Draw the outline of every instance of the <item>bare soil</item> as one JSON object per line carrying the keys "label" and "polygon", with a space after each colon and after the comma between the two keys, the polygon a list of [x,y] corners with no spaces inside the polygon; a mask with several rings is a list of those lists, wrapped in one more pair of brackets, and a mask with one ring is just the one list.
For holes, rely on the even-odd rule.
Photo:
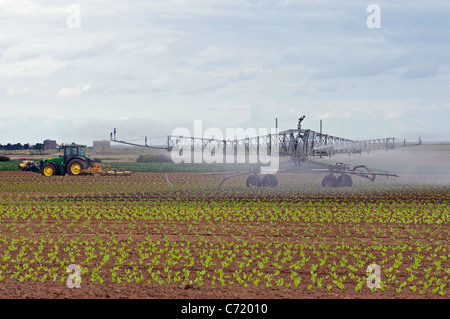
{"label": "bare soil", "polygon": [[[91,299],[273,299],[423,299],[449,298],[428,291],[421,295],[408,290],[398,294],[393,286],[383,291],[372,292],[368,288],[355,292],[354,287],[341,290],[335,288],[330,291],[326,289],[306,289],[305,284],[296,288],[260,287],[249,286],[245,288],[238,284],[222,287],[217,284],[213,286],[209,281],[203,285],[173,283],[160,286],[156,283],[114,283],[108,276],[102,284],[86,280],[80,288],[69,289],[65,283],[48,280],[44,283],[27,280],[20,282],[16,279],[6,278],[0,283],[0,297],[11,299],[63,299],[68,298]],[[263,222],[247,227],[251,223],[214,221],[195,226],[194,231],[182,222],[156,222],[150,226],[148,222],[136,220],[133,240],[137,242],[149,234],[153,240],[162,240],[163,236],[169,236],[171,242],[183,242],[181,234],[186,234],[194,246],[199,243],[199,235],[205,236],[208,242],[235,242],[238,236],[251,234],[250,244],[266,240],[265,235],[270,232],[273,226],[272,222]],[[285,194],[266,194],[260,200],[277,203],[282,201],[294,203],[313,201],[321,203],[328,198],[342,204],[361,201],[375,203],[381,200],[399,202],[420,202],[426,205],[447,204],[450,200],[450,192],[448,187],[437,191],[431,188],[429,192],[400,192],[396,193],[380,192],[358,194],[346,193],[315,193],[311,195],[299,195],[290,191]],[[277,242],[287,242],[308,244],[319,243],[325,245],[335,245],[337,237],[341,238],[343,244],[370,245],[374,240],[371,226],[366,228],[367,236],[354,233],[344,235],[339,224],[322,222],[311,223],[307,225],[308,229],[316,229],[321,236],[304,238],[299,237],[299,233],[293,233],[291,222],[277,222],[278,234],[271,237]],[[425,242],[436,242],[442,238],[443,233],[431,234],[425,231],[421,225],[413,226],[415,234],[412,238],[401,225],[393,229],[390,224],[374,223],[373,225],[388,235],[376,239],[376,243],[394,247],[400,239],[403,244],[414,244],[421,240]],[[188,201],[194,199],[200,199],[204,201],[219,200],[222,195],[216,191],[193,193],[186,189],[175,194],[153,193],[130,194],[126,192],[109,195],[97,194],[91,199],[119,198],[125,200],[157,198],[167,200]],[[105,232],[105,224],[100,227],[99,222],[91,221],[89,230],[84,230],[81,240],[88,240],[96,236],[108,241],[110,234]],[[174,182],[195,183],[209,178],[217,182],[221,177],[207,177],[203,174],[169,174]],[[86,220],[81,219],[68,227],[70,221],[54,221],[49,219],[45,221],[49,225],[57,222],[67,233],[67,240],[79,237],[77,230]],[[126,242],[129,230],[129,220],[122,220],[115,226],[119,242]],[[2,235],[14,236],[11,228],[6,226],[14,221],[17,227],[26,220],[14,220],[10,218],[1,218],[0,231]],[[258,199],[258,193],[241,195],[235,193],[224,197],[241,202],[251,202]],[[36,240],[43,234],[48,233],[49,229],[39,225],[43,220],[32,220],[31,228],[35,229],[35,236],[27,239]],[[47,196],[48,200],[83,197],[81,194],[54,193]],[[23,177],[31,176],[28,172],[2,172],[0,176]],[[161,179],[163,174],[134,174],[135,178]],[[424,260],[417,272],[422,272],[433,264]],[[235,264],[225,271],[230,275],[239,268]],[[127,261],[139,262],[139,256],[132,254]],[[314,175],[307,177],[314,182],[320,181],[321,177]],[[280,181],[290,181],[291,175],[280,176]],[[442,230],[450,230],[450,223],[440,225]],[[419,177],[409,176],[409,180],[425,181]],[[329,229],[325,239],[319,231]],[[103,267],[107,270],[115,265],[111,262]],[[61,230],[51,229],[56,238]],[[148,231],[154,227],[158,228],[161,232]],[[0,242],[0,253],[6,247]],[[181,270],[184,266],[177,266],[174,271]],[[447,232],[442,240],[448,241]],[[212,260],[220,265],[220,259]],[[72,179],[66,179],[67,183],[72,183]],[[405,280],[405,276],[399,275],[400,279]],[[212,228],[219,230],[213,234]],[[275,271],[273,266],[268,272]],[[336,261],[340,260],[341,256],[337,256]],[[108,220],[103,222],[108,226]],[[449,266],[448,261],[444,266]]]}

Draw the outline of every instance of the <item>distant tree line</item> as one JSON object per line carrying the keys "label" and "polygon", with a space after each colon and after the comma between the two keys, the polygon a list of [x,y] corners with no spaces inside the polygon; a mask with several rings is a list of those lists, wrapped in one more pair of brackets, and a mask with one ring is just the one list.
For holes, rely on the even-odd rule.
{"label": "distant tree line", "polygon": [[32,149],[37,150],[43,150],[44,148],[44,144],[42,143],[36,143],[35,145],[31,145],[28,143],[22,145],[21,143],[11,144],[12,143],[8,143],[4,145],[0,144],[0,150],[12,150],[10,151],[17,150],[28,150]]}

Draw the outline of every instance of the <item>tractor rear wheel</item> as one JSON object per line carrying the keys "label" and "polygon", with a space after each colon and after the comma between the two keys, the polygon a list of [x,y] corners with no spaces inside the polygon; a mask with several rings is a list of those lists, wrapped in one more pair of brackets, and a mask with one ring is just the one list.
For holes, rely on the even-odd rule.
{"label": "tractor rear wheel", "polygon": [[337,186],[338,184],[337,178],[335,176],[331,175],[328,175],[324,177],[322,181],[322,186],[326,188],[332,188]]}
{"label": "tractor rear wheel", "polygon": [[59,172],[57,172],[57,168],[55,164],[51,163],[48,163],[44,165],[42,169],[42,174],[48,177],[54,175],[55,175]]}
{"label": "tractor rear wheel", "polygon": [[70,160],[67,166],[67,171],[69,175],[80,175],[82,170],[85,170],[87,167],[86,162],[80,159],[77,158]]}

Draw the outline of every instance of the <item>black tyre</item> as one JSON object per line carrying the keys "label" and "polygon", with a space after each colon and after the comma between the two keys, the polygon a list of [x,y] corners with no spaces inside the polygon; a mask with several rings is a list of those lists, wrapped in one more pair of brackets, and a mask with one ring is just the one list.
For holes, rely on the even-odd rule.
{"label": "black tyre", "polygon": [[267,187],[275,187],[278,185],[278,181],[276,176],[272,174],[267,174],[269,175],[265,175],[262,180],[262,186]]}
{"label": "black tyre", "polygon": [[337,180],[338,186],[339,187],[352,187],[352,183],[353,184],[351,176],[346,174],[343,174],[339,176]]}
{"label": "black tyre", "polygon": [[322,181],[322,186],[326,188],[332,188],[337,186],[338,184],[337,178],[335,176],[331,175],[328,175],[324,177]]}
{"label": "black tyre", "polygon": [[50,162],[51,163],[46,163],[42,168],[42,173],[43,175],[48,177],[50,176],[57,175],[58,173],[57,166],[54,164]]}
{"label": "black tyre", "polygon": [[71,160],[70,160],[67,166],[67,173],[70,175],[80,175],[82,170],[84,170],[88,167],[87,166],[86,162],[80,159],[76,158]]}
{"label": "black tyre", "polygon": [[261,180],[259,176],[255,175],[251,175],[247,177],[246,183],[247,187],[260,187],[261,185]]}

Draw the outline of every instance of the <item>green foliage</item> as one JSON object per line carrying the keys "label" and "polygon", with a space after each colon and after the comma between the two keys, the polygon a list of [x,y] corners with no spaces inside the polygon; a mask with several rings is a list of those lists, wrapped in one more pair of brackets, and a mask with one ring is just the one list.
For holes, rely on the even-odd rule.
{"label": "green foliage", "polygon": [[[245,177],[231,181],[220,189],[215,189],[222,176],[179,174],[168,175],[174,187],[168,188],[163,174],[144,174],[128,177],[89,176],[45,178],[39,174],[0,174],[0,279],[43,282],[54,281],[64,283],[68,275],[65,268],[73,262],[80,266],[82,280],[101,285],[106,283],[178,287],[188,285],[200,287],[228,287],[268,289],[292,289],[293,294],[304,291],[345,294],[365,293],[382,294],[388,291],[400,297],[414,295],[447,296],[450,271],[448,263],[450,253],[448,223],[450,216],[448,187],[412,187],[377,185],[356,187],[350,191],[337,189],[332,192],[303,184],[287,183],[276,189],[247,189],[243,184]],[[371,289],[366,286],[366,267],[374,262],[381,268],[381,288]],[[286,183],[294,176],[279,177]]]}
{"label": "green foliage", "polygon": [[170,163],[173,161],[169,157],[163,154],[147,154],[145,155],[139,155],[138,160],[137,158],[137,163]]}
{"label": "green foliage", "polygon": [[8,161],[3,161],[5,162],[0,161],[0,171],[20,171],[19,164],[20,166],[21,161],[15,160],[12,160]]}
{"label": "green foliage", "polygon": [[249,164],[221,164],[217,163],[211,164],[183,163],[178,164],[170,162],[170,163],[161,162],[157,163],[156,162],[150,163],[141,163],[119,162],[109,163],[105,162],[105,164],[110,164],[115,167],[128,171],[137,172],[171,173],[198,173],[221,172],[231,172],[242,171],[244,172],[249,171],[253,167]]}

